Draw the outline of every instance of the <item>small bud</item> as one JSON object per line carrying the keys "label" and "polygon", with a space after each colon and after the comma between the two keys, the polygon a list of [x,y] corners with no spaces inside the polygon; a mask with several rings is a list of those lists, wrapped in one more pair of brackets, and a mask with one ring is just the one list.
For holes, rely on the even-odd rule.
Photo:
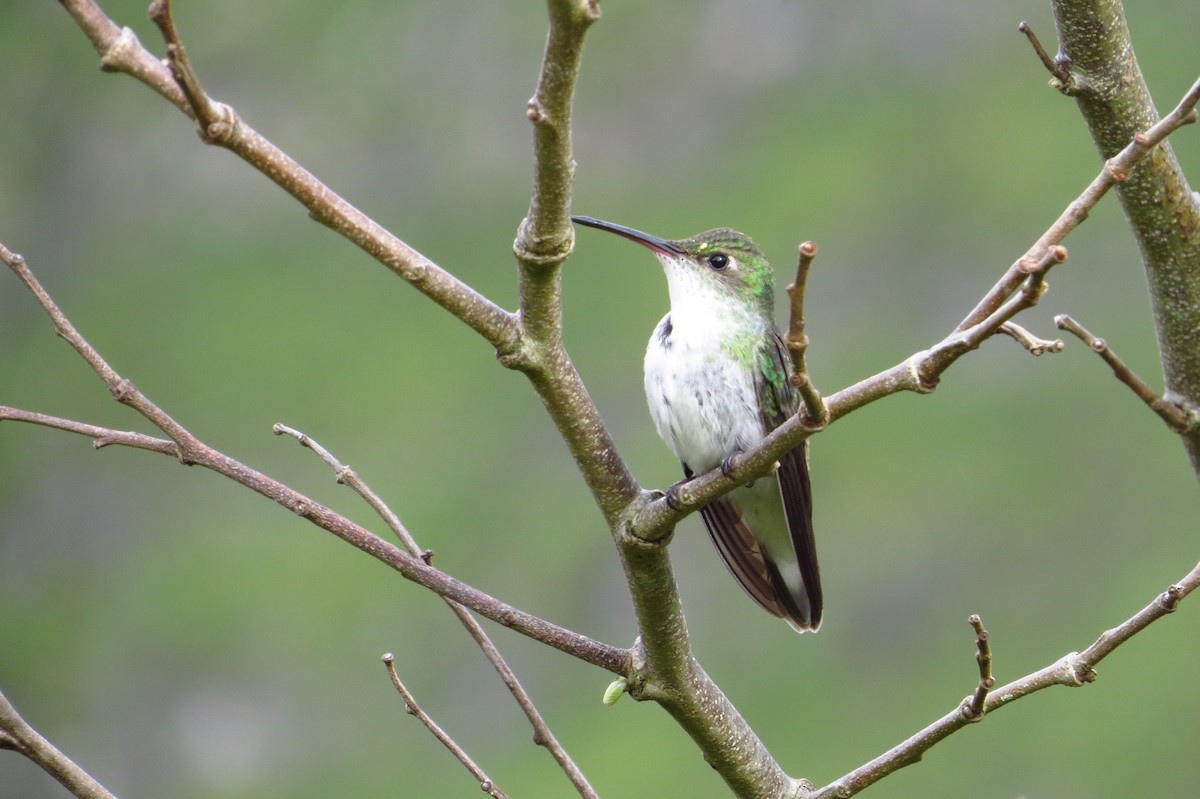
{"label": "small bud", "polygon": [[618,677],[608,686],[603,695],[602,701],[605,706],[611,706],[615,704],[625,692],[628,684],[624,677]]}

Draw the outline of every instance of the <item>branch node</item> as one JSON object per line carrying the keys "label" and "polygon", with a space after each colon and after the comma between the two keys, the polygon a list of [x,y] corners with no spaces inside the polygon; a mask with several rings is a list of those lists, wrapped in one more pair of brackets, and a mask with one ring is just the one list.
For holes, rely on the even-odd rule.
{"label": "branch node", "polygon": [[1159,598],[1159,604],[1168,612],[1174,612],[1178,607],[1179,603],[1185,594],[1183,586],[1176,584],[1171,584]]}
{"label": "branch node", "polygon": [[110,391],[111,396],[118,402],[124,404],[130,401],[137,393],[137,389],[129,379],[121,378],[111,386]]}
{"label": "branch node", "polygon": [[541,124],[547,122],[549,117],[544,107],[537,97],[533,97],[528,101],[526,109],[526,115],[529,120],[535,124]]}
{"label": "branch node", "polygon": [[108,72],[124,72],[131,60],[130,55],[143,49],[138,38],[132,29],[126,26],[122,28],[119,34],[101,56],[99,64],[101,71]]}

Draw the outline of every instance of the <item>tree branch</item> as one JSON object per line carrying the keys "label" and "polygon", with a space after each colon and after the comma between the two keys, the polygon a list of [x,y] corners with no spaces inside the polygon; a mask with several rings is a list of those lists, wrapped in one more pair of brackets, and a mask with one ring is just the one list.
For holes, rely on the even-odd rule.
{"label": "tree branch", "polygon": [[[1193,192],[1169,143],[1155,141],[1152,132],[1162,126],[1182,124],[1196,120],[1195,106],[1200,95],[1200,80],[1193,84],[1182,102],[1161,121],[1135,55],[1121,4],[1118,0],[1053,0],[1052,4],[1060,42],[1060,60],[1069,67],[1071,92],[1102,156],[1108,157],[1122,148],[1137,131],[1144,130],[1154,152],[1138,168],[1126,167],[1117,193],[1140,249],[1151,299],[1167,397],[1190,407],[1200,407],[1200,347],[1196,347],[1196,331],[1200,329],[1200,196]],[[1200,428],[1195,426],[1181,435],[1195,474],[1200,480]]]}
{"label": "tree branch", "polygon": [[[518,319],[441,268],[350,204],[247,124],[230,106],[214,101],[201,89],[170,15],[170,3],[155,3],[160,28],[172,38],[168,43],[170,68],[143,47],[131,30],[118,28],[93,0],[59,0],[100,54],[102,70],[128,74],[156,91],[199,124],[202,141],[228,149],[277,184],[307,209],[311,217],[343,236],[454,315],[486,339],[503,357],[521,348]],[[184,90],[172,70],[183,76]]]}
{"label": "tree branch", "polygon": [[10,749],[23,755],[43,769],[79,799],[115,799],[117,798],[28,724],[19,714],[5,695],[0,691],[0,749]]}
{"label": "tree branch", "polygon": [[[830,423],[883,397],[904,391],[930,393],[940,377],[959,358],[998,331],[1014,315],[1037,301],[1032,288],[1040,285],[1047,269],[1066,254],[1053,249],[1080,224],[1113,185],[1128,179],[1142,160],[1161,150],[1167,136],[1196,118],[1195,107],[1200,100],[1200,80],[1196,81],[1171,113],[1131,139],[1123,149],[1108,160],[1097,176],[1021,258],[1017,259],[952,333],[930,349],[914,354],[904,361],[825,398]],[[815,433],[797,416],[779,426],[754,447],[731,460],[729,472],[717,468],[688,482],[676,491],[677,507],[672,507],[662,497],[644,505],[631,521],[630,532],[649,541],[665,535],[685,516],[741,484],[765,475],[782,455]],[[1194,306],[1200,317],[1200,296]],[[1194,350],[1200,368],[1200,347]],[[1190,330],[1200,329],[1200,318]],[[1193,283],[1200,288],[1200,276]],[[1190,403],[1192,395],[1182,394]]]}
{"label": "tree branch", "polygon": [[[1023,697],[1052,686],[1078,687],[1096,681],[1095,667],[1118,647],[1157,620],[1174,611],[1182,599],[1200,585],[1200,564],[1196,565],[1180,582],[1170,587],[1139,612],[1120,625],[1103,633],[1100,638],[1082,653],[1069,653],[1054,663],[988,693],[982,713],[989,714]],[[899,769],[918,762],[926,751],[951,734],[983,718],[964,712],[973,698],[968,697],[962,704],[902,743],[866,764],[811,794],[807,799],[847,799]]]}
{"label": "tree branch", "polygon": [[[597,794],[578,767],[551,731],[540,712],[512,669],[481,625],[464,606],[444,597],[447,604],[488,659],[531,724],[535,744],[545,747],[565,773],[579,794],[586,799],[598,799]],[[429,563],[432,554],[421,548],[398,516],[353,469],[342,463],[315,440],[299,431],[281,424],[275,424],[273,430],[278,435],[289,435],[316,454],[334,471],[337,482],[348,486],[367,502],[399,539],[409,553]]]}
{"label": "tree branch", "polygon": [[[398,571],[403,576],[472,609],[482,615],[556,649],[619,675],[627,674],[630,652],[601,643],[515,608],[437,570],[314,500],[206,445],[141,393],[132,382],[118,375],[77,330],[37,280],[23,258],[0,243],[0,257],[28,287],[55,324],[56,330],[96,372],[117,401],[131,407],[169,436],[176,448],[168,454],[176,455],[181,463],[206,467],[274,501]],[[139,446],[145,443],[126,434],[76,423],[54,427],[101,438],[115,444],[126,444],[168,453],[166,446]]]}

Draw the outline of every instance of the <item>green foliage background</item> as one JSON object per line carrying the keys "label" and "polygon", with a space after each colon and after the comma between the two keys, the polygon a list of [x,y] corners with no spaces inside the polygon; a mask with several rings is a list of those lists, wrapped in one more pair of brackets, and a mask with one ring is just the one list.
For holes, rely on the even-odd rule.
{"label": "green foliage background", "polygon": [[[208,442],[376,528],[381,527],[314,457],[269,430],[279,420],[312,434],[383,492],[442,568],[512,603],[603,640],[627,645],[635,631],[608,536],[552,427],[524,379],[497,366],[488,347],[401,281],[306,217],[296,204],[227,153],[200,144],[185,118],[131,79],[100,74],[91,46],[55,2],[0,5],[0,240],[26,256],[75,323],[124,375]],[[389,650],[418,699],[515,798],[560,797],[570,793],[485,662],[434,597],[298,519],[213,475],[43,429],[0,425],[0,685],[30,720],[121,797],[474,796],[469,778],[404,712],[377,658]],[[812,373],[822,390],[839,389],[937,341],[1097,172],[1100,163],[1073,103],[1054,92],[1016,25],[1023,18],[1053,42],[1047,2],[607,2],[587,46],[576,112],[577,210],[675,237],[726,224],[753,234],[787,281],[801,239],[822,247],[809,288]],[[812,444],[817,526],[829,610],[820,635],[799,637],[755,608],[729,580],[695,518],[681,525],[672,548],[698,655],[788,769],[821,785],[888,748],[954,706],[976,681],[969,613],[979,612],[990,630],[1001,683],[1084,647],[1196,563],[1197,488],[1179,444],[1082,346],[1034,360],[1005,338],[964,359],[931,397],[899,396],[846,419]],[[523,107],[533,88],[546,26],[540,2],[179,3],[178,18],[205,87],[345,196],[447,269],[509,307],[516,303],[511,241],[529,200],[531,136]],[[1104,663],[1094,687],[1049,691],[954,737],[872,792],[871,797],[1190,795],[1197,781],[1199,613],[1189,605]],[[623,453],[644,485],[664,487],[678,477],[643,408],[640,363],[645,340],[668,300],[656,262],[624,241],[583,230],[564,272],[567,342]],[[500,630],[496,637],[561,738],[605,797],[726,795],[687,739],[652,705],[600,706],[607,676]],[[1098,332],[1154,384],[1160,375],[1139,258],[1113,197],[1068,241],[1071,257],[1025,325],[1053,338],[1052,315],[1068,311]],[[126,429],[148,427],[115,404],[9,273],[0,274],[0,402]],[[1135,47],[1162,110],[1197,77],[1195,2],[1128,2]],[[58,797],[64,791],[19,756],[0,753],[0,797]],[[143,0],[109,0],[106,10],[160,52]],[[1195,181],[1200,179],[1198,130],[1185,129],[1172,141]]]}

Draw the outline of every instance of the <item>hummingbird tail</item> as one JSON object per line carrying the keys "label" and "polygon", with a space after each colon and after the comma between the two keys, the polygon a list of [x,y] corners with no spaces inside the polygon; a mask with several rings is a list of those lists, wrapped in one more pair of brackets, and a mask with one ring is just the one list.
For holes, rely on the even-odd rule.
{"label": "hummingbird tail", "polygon": [[806,447],[801,445],[782,457],[776,474],[790,541],[777,543],[771,552],[753,533],[746,521],[742,508],[734,495],[723,496],[705,506],[700,512],[712,540],[728,569],[748,595],[767,612],[783,619],[798,632],[817,631],[822,621],[823,601],[811,516],[811,491],[807,467]]}

